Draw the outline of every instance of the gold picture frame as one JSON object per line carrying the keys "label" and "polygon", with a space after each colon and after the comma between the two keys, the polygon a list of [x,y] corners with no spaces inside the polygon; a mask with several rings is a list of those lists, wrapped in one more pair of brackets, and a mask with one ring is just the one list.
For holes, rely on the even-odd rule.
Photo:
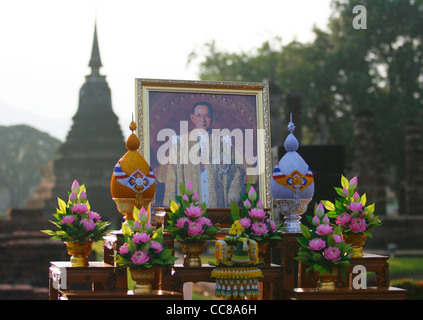
{"label": "gold picture frame", "polygon": [[[198,101],[206,101],[212,104],[213,108],[210,113],[213,127],[206,132],[218,132],[223,140],[229,136],[232,153],[232,161],[237,160],[229,165],[224,164],[226,160],[221,155],[219,164],[210,160],[217,160],[212,153],[206,160],[215,166],[208,167],[209,175],[215,168],[223,180],[233,183],[237,180],[224,171],[229,167],[234,168],[239,164],[239,172],[244,171],[243,181],[244,189],[240,192],[245,192],[245,184],[249,183],[256,186],[261,200],[266,208],[272,209],[272,199],[270,193],[270,184],[272,172],[271,161],[269,93],[268,83],[246,82],[231,82],[225,81],[219,82],[152,79],[144,79],[136,78],[135,82],[136,90],[136,110],[137,134],[141,141],[140,152],[150,165],[155,174],[156,180],[156,199],[152,203],[153,207],[168,207],[164,194],[169,193],[174,180],[167,181],[172,174],[171,167],[176,168],[189,153],[189,158],[184,168],[194,168],[193,166],[203,164],[203,157],[200,164],[191,159],[191,155],[203,155],[202,150],[196,152],[188,148],[186,153],[182,152],[182,146],[184,142],[184,134],[191,134],[195,120],[200,119],[205,122],[207,115],[195,114],[193,106]],[[207,205],[210,209],[230,207],[228,198],[225,205]],[[172,158],[171,151],[175,145],[180,146],[176,157]],[[216,197],[213,190],[209,191],[209,200],[211,204]],[[195,144],[200,143],[193,140],[189,135],[190,143]],[[170,136],[169,132],[176,132],[175,136]],[[244,142],[240,143],[241,132]],[[230,134],[224,137],[223,132]]]}

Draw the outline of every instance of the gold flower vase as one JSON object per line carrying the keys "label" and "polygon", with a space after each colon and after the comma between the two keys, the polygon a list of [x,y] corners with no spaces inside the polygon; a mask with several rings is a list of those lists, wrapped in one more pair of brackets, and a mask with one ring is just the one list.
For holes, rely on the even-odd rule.
{"label": "gold flower vase", "polygon": [[155,279],[156,273],[156,269],[134,269],[130,268],[130,273],[132,280],[136,282],[134,285],[134,294],[144,294],[151,293],[152,291],[152,283]]}
{"label": "gold flower vase", "polygon": [[179,242],[182,252],[184,255],[184,261],[183,263],[184,267],[200,267],[202,266],[201,259],[200,255],[204,252],[204,247],[205,249],[206,242],[197,242],[189,243]]}
{"label": "gold flower vase", "polygon": [[351,244],[352,246],[352,250],[353,258],[362,257],[363,257],[363,248],[361,248],[365,245],[367,236],[366,234],[361,234],[359,233],[357,234],[352,233],[348,235],[343,235],[344,242],[347,244]]}
{"label": "gold flower vase", "polygon": [[338,270],[337,268],[333,268],[332,273],[328,272],[325,272],[321,273],[317,270],[316,274],[318,278],[317,287],[316,289],[319,291],[334,291],[336,288],[336,280],[338,276]]}
{"label": "gold flower vase", "polygon": [[70,258],[71,266],[74,267],[86,267],[89,265],[89,261],[88,256],[91,253],[92,249],[92,242],[81,243],[71,242],[65,242],[67,247],[67,251],[70,256],[71,254],[71,260]]}

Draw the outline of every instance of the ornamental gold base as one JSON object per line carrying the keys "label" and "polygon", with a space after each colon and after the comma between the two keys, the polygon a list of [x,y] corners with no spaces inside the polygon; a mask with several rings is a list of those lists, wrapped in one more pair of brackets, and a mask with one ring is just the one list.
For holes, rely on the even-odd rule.
{"label": "ornamental gold base", "polygon": [[155,279],[156,271],[155,269],[130,269],[131,278],[136,282],[134,285],[134,294],[147,294],[152,292],[152,283]]}
{"label": "ornamental gold base", "polygon": [[352,257],[355,258],[363,257],[363,248],[361,248],[365,245],[367,236],[366,234],[352,234],[354,233],[347,235],[343,235],[344,242],[347,244],[351,244],[352,246]]}
{"label": "ornamental gold base", "polygon": [[339,270],[335,269],[331,272],[333,273],[325,272],[323,273],[317,272],[318,279],[317,288],[318,291],[334,291],[336,288],[336,280],[338,276],[338,271]]}
{"label": "ornamental gold base", "polygon": [[67,247],[67,251],[70,256],[71,254],[71,260],[70,258],[71,266],[74,267],[85,267],[89,266],[89,262],[88,255],[91,253],[92,249],[92,242],[84,243],[65,242]]}
{"label": "ornamental gold base", "polygon": [[310,204],[311,199],[275,199],[276,204],[279,212],[284,218],[284,222],[283,226],[286,232],[291,233],[301,233],[301,215],[306,212],[309,202]]}
{"label": "ornamental gold base", "polygon": [[200,254],[202,254],[204,251],[205,246],[206,242],[201,242],[187,243],[179,242],[180,246],[181,246],[181,250],[184,255],[184,261],[183,263],[184,267],[201,267],[202,265]]}

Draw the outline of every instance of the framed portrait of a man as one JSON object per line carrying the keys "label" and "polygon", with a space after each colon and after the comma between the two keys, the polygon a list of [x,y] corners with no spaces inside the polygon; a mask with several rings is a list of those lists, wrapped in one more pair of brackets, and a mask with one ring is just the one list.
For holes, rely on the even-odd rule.
{"label": "framed portrait of a man", "polygon": [[138,133],[141,142],[140,151],[154,172],[156,181],[156,195],[152,203],[153,207],[169,207],[169,199],[174,200],[174,196],[179,193],[179,185],[191,181],[194,189],[199,195],[199,202],[206,202],[208,208],[230,208],[231,201],[239,202],[241,193],[245,193],[247,184],[254,186],[265,206],[271,209],[270,184],[271,174],[269,101],[267,83],[220,82],[171,80],[136,79],[136,120],[138,124]]}

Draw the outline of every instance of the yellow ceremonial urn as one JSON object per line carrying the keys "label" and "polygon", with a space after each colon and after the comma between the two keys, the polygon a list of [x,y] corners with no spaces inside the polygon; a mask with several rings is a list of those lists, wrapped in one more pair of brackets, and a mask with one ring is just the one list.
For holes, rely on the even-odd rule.
{"label": "yellow ceremonial urn", "polygon": [[352,252],[353,258],[362,257],[363,257],[363,248],[361,248],[365,245],[367,236],[366,234],[350,234],[348,235],[343,235],[344,242],[347,244],[351,244],[352,246]]}
{"label": "yellow ceremonial urn", "polygon": [[183,263],[184,267],[201,267],[202,265],[201,259],[200,255],[204,252],[204,247],[205,249],[206,242],[197,242],[187,243],[179,242],[182,252],[185,256],[184,257],[184,261]]}
{"label": "yellow ceremonial urn", "polygon": [[331,273],[326,271],[321,273],[318,271],[316,272],[318,277],[317,290],[322,291],[332,291],[336,289],[336,280],[338,276],[338,270],[337,268],[333,268]]}
{"label": "yellow ceremonial urn", "polygon": [[155,279],[156,275],[156,270],[155,268],[151,269],[134,269],[130,268],[130,273],[131,277],[136,283],[134,286],[134,294],[144,294],[151,293],[152,291],[152,283]]}
{"label": "yellow ceremonial urn", "polygon": [[71,266],[74,267],[85,267],[89,265],[89,261],[88,256],[91,253],[92,249],[92,242],[83,243],[65,242],[67,247],[67,251],[70,256],[71,254],[71,260],[70,258]]}

